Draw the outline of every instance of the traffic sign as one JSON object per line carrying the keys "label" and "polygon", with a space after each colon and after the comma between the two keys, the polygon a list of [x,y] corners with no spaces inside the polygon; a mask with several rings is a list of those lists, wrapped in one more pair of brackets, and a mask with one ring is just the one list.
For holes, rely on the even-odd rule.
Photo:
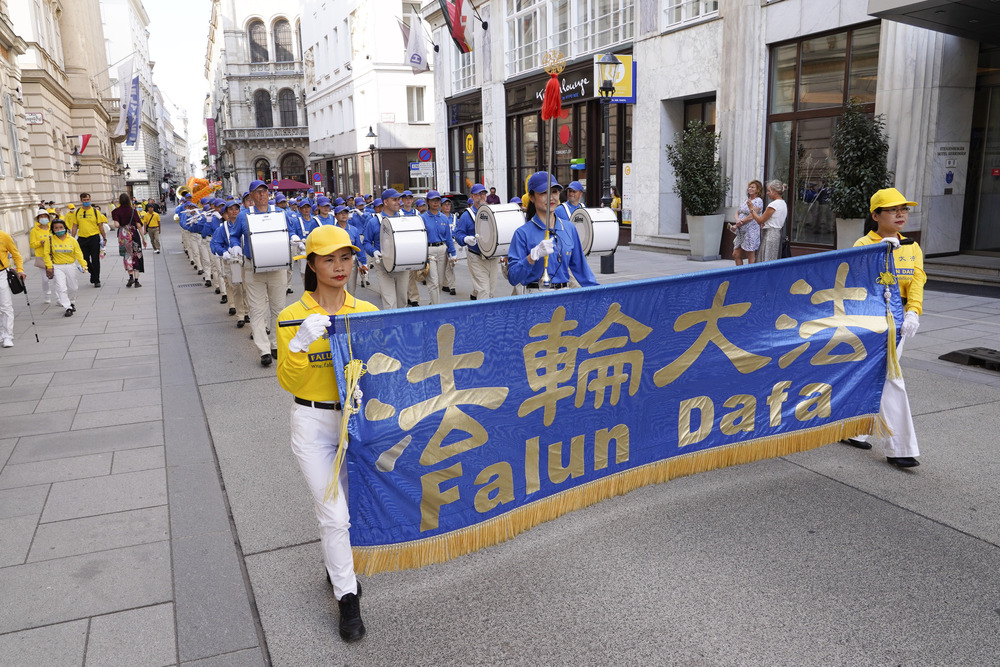
{"label": "traffic sign", "polygon": [[319,172],[313,174],[313,180],[318,183],[322,181],[322,177],[321,173],[317,173]]}
{"label": "traffic sign", "polygon": [[429,162],[432,158],[432,151],[428,148],[423,148],[418,151],[418,160],[422,162]]}

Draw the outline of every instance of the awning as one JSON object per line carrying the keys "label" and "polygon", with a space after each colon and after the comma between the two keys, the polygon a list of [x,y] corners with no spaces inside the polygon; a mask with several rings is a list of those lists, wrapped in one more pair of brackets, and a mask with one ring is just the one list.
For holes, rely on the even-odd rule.
{"label": "awning", "polygon": [[1000,44],[1000,3],[988,0],[869,0],[868,13],[877,17],[992,44]]}

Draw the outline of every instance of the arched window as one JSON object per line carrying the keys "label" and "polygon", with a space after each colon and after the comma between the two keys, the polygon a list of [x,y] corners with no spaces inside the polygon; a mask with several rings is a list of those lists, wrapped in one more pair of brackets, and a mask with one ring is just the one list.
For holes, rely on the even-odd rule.
{"label": "arched window", "polygon": [[267,35],[263,21],[255,21],[249,27],[248,31],[251,61],[253,63],[263,63],[268,61]]}
{"label": "arched window", "polygon": [[268,160],[261,158],[255,161],[254,166],[255,178],[256,180],[271,181],[271,169]]}
{"label": "arched window", "polygon": [[255,92],[254,97],[254,102],[256,118],[256,126],[259,128],[268,128],[273,127],[273,121],[270,95],[266,90],[260,89]]}
{"label": "arched window", "polygon": [[297,36],[297,46],[298,58],[300,61],[303,60],[302,40],[301,26],[301,22],[297,22],[296,28]]}
{"label": "arched window", "polygon": [[291,89],[284,89],[279,92],[279,107],[281,127],[294,127],[298,125],[295,95]]}
{"label": "arched window", "polygon": [[275,23],[273,32],[275,48],[275,58],[276,62],[289,62],[294,60],[292,48],[292,35],[290,25],[287,20],[282,19]]}
{"label": "arched window", "polygon": [[301,182],[306,182],[305,164],[303,158],[296,154],[292,153],[281,159],[281,174],[283,178],[295,180]]}

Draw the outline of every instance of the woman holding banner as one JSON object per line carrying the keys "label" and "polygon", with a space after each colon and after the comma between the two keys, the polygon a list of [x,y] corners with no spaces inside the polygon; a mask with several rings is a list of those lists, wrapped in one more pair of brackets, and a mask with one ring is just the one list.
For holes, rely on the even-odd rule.
{"label": "woman holding banner", "polygon": [[537,292],[544,288],[557,289],[568,287],[572,278],[576,278],[581,286],[594,286],[598,284],[586,260],[575,225],[555,216],[555,210],[560,205],[559,197],[562,186],[547,172],[537,172],[528,179],[527,186],[528,191],[527,222],[514,231],[508,251],[508,280],[511,285],[523,285],[526,293]]}
{"label": "woman holding banner", "polygon": [[[923,269],[923,254],[918,244],[900,233],[907,221],[910,208],[919,204],[907,200],[895,187],[877,191],[870,199],[871,222],[876,228],[856,241],[854,247],[884,242],[892,245],[896,279],[903,302],[904,318],[900,329],[901,339],[897,347],[897,355],[901,355],[904,343],[915,334],[919,327],[919,317],[922,312],[922,300],[926,275]],[[919,450],[904,381],[900,379],[886,379],[883,389],[879,415],[889,427],[892,435],[875,438],[880,441],[888,462],[901,468],[918,467]],[[862,436],[845,442],[861,449],[871,449],[872,445]]]}
{"label": "woman holding banner", "polygon": [[341,443],[342,405],[340,396],[331,363],[331,347],[327,332],[332,316],[377,311],[376,307],[349,294],[346,289],[358,250],[346,230],[336,225],[322,225],[310,232],[306,240],[305,292],[300,300],[284,309],[277,318],[279,323],[295,320],[302,321],[298,328],[279,324],[277,377],[281,386],[295,396],[291,414],[291,446],[313,497],[328,580],[334,589],[340,612],[339,633],[345,642],[360,640],[365,633],[358,600],[362,590],[356,578],[349,534],[350,521],[347,498],[348,486],[347,468],[342,463],[344,453],[337,454]]}

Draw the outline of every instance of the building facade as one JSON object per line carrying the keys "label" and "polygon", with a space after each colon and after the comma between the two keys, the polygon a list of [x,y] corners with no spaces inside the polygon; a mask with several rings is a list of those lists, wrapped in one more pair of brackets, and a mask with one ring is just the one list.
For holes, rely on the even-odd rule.
{"label": "building facade", "polygon": [[[433,102],[435,98],[434,76],[429,70],[416,73],[405,61],[406,46],[400,24],[408,29],[426,31],[419,18],[421,2],[390,0],[306,0],[302,32],[305,64],[305,97],[308,116],[311,173],[320,176],[324,189],[340,194],[377,191],[387,187],[425,191],[433,185],[432,171],[420,171],[434,162]],[[418,171],[411,171],[411,163],[425,163]],[[421,160],[420,149],[430,149],[422,157],[431,159]]]}
{"label": "building facade", "polygon": [[287,179],[303,182],[307,180],[308,135],[303,90],[303,65],[301,31],[301,7],[297,2],[283,5],[263,0],[214,0],[206,55],[205,74],[210,84],[206,118],[214,119],[218,154],[210,156],[210,172],[222,179],[224,188],[233,191],[245,189],[251,181]]}

